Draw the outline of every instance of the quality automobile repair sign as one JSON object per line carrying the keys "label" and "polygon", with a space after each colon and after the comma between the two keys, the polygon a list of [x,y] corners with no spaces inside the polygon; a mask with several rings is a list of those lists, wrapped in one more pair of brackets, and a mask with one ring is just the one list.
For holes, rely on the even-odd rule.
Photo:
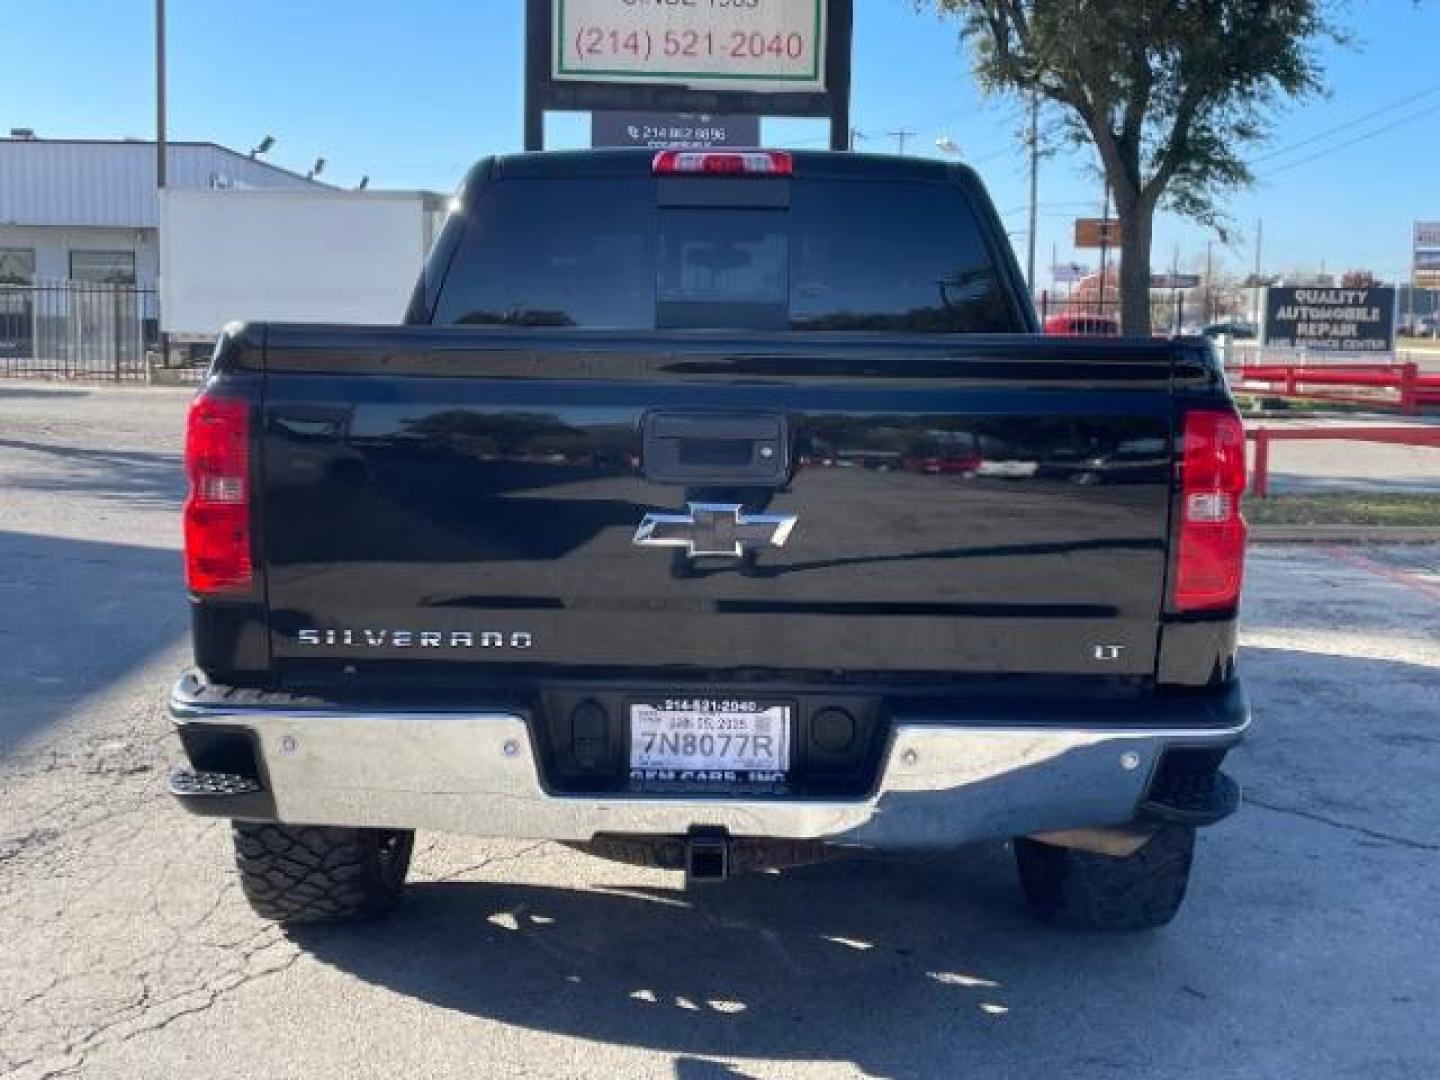
{"label": "quality automobile repair sign", "polygon": [[823,92],[826,22],[825,0],[553,0],[552,78],[592,82],[659,83],[714,89],[797,92]]}
{"label": "quality automobile repair sign", "polygon": [[1310,350],[1355,353],[1386,353],[1393,350],[1395,289],[1386,287],[1350,289],[1289,287],[1273,287],[1266,290],[1265,345]]}

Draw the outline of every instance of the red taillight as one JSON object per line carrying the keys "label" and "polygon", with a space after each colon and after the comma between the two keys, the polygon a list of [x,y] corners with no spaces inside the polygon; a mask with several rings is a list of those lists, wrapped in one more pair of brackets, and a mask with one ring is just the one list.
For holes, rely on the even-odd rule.
{"label": "red taillight", "polygon": [[1183,611],[1226,609],[1237,605],[1240,593],[1247,528],[1240,508],[1246,482],[1246,444],[1242,420],[1231,411],[1193,411],[1185,415],[1183,442],[1179,542],[1174,593],[1174,608]]}
{"label": "red taillight", "polygon": [[195,399],[188,413],[185,461],[189,492],[184,508],[185,563],[188,587],[195,594],[231,594],[248,592],[252,584],[249,506],[249,407],[244,401],[204,396]]}
{"label": "red taillight", "polygon": [[793,175],[793,159],[787,152],[754,150],[742,151],[700,151],[664,150],[656,154],[652,166],[655,175],[787,176]]}

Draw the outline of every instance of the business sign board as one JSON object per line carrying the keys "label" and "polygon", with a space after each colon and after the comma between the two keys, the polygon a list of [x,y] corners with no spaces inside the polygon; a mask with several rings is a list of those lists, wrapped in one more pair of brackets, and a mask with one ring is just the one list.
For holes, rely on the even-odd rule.
{"label": "business sign board", "polygon": [[633,0],[553,0],[552,79],[603,82],[653,83],[733,89],[823,91],[827,3],[822,0],[754,0],[726,3],[703,0],[689,2],[637,2]]}
{"label": "business sign board", "polygon": [[1354,353],[1387,353],[1393,351],[1396,301],[1396,290],[1391,287],[1348,289],[1293,287],[1270,287],[1265,294],[1264,344],[1272,347],[1304,349],[1319,352]]}
{"label": "business sign board", "polygon": [[1075,222],[1075,233],[1074,246],[1079,249],[1091,249],[1105,247],[1117,247],[1121,245],[1122,235],[1119,219],[1095,218],[1077,218]]}
{"label": "business sign board", "polygon": [[1188,289],[1200,287],[1202,277],[1198,274],[1182,273],[1162,273],[1152,274],[1151,289]]}
{"label": "business sign board", "polygon": [[845,149],[849,136],[850,64],[854,0],[527,0],[525,148],[542,149],[544,111],[626,111],[824,117],[832,121],[831,148]]}
{"label": "business sign board", "polygon": [[1090,269],[1082,264],[1073,262],[1056,264],[1051,268],[1052,279],[1055,284],[1071,285],[1077,283],[1090,273]]}
{"label": "business sign board", "polygon": [[704,114],[673,114],[638,112],[593,112],[591,119],[591,147],[624,147],[694,149],[725,147],[755,147],[760,145],[760,118],[756,116],[723,116]]}
{"label": "business sign board", "polygon": [[1414,254],[1412,283],[1418,288],[1440,289],[1440,222],[1417,222],[1414,227]]}

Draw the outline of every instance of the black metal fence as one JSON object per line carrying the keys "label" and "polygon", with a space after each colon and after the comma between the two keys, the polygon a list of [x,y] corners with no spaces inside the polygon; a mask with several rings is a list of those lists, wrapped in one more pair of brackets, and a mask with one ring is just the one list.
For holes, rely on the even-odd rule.
{"label": "black metal fence", "polygon": [[158,299],[155,290],[122,284],[64,281],[25,285],[0,284],[0,376],[90,380],[143,381],[146,377],[146,354],[159,346]]}
{"label": "black metal fence", "polygon": [[[1190,289],[1186,290],[1153,290],[1150,298],[1152,333],[1165,335],[1197,333],[1208,325],[1223,322],[1248,322],[1253,305],[1252,295],[1247,291]],[[1043,324],[1050,324],[1050,331],[1056,333],[1093,334],[1117,333],[1121,324],[1119,290],[1111,290],[1102,298],[1092,291],[1082,295],[1068,295],[1043,291],[1035,299],[1037,312]]]}

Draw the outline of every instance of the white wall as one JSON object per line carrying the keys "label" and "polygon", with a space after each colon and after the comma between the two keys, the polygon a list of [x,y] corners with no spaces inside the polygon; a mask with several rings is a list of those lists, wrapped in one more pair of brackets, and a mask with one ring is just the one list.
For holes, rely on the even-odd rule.
{"label": "white wall", "polygon": [[427,249],[426,197],[419,193],[320,191],[191,191],[166,189],[161,198],[160,286],[162,327],[173,334],[215,334],[228,322],[239,320],[393,323],[401,319]]}
{"label": "white wall", "polygon": [[155,288],[159,257],[156,233],[154,229],[121,229],[56,226],[52,227],[0,225],[0,248],[17,248],[34,250],[36,258],[36,279],[39,283],[68,280],[70,273],[70,251],[127,251],[135,254],[137,284],[143,288]]}

